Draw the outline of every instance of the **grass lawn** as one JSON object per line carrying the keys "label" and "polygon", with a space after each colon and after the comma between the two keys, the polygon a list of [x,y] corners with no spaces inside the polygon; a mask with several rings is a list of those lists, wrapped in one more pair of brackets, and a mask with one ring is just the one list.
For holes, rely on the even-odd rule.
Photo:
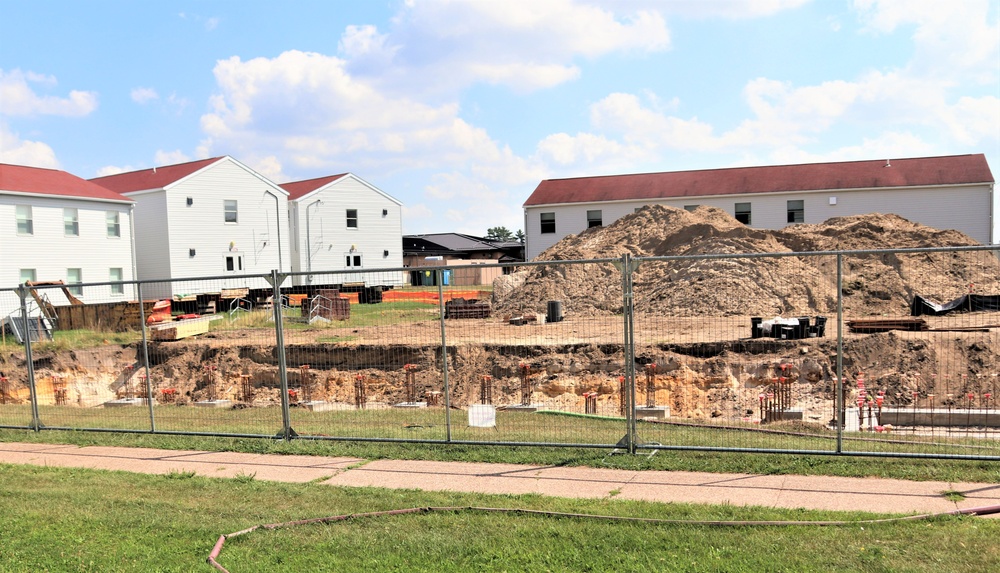
{"label": "grass lawn", "polygon": [[[723,571],[727,572],[812,571],[988,572],[1000,569],[1000,520],[966,517],[945,517],[922,521],[832,526],[712,526],[687,523],[663,524],[616,523],[575,518],[462,512],[443,512],[367,518],[258,531],[228,540],[218,562],[234,573],[241,571]],[[332,487],[317,483],[297,484],[265,483],[248,476],[228,480],[203,478],[184,473],[155,476],[89,470],[0,465],[0,571],[213,571],[205,561],[219,536],[259,524],[363,512],[426,506],[495,507],[678,520],[857,520],[878,517],[866,514],[648,503],[612,499],[570,500],[534,496],[500,496]]]}

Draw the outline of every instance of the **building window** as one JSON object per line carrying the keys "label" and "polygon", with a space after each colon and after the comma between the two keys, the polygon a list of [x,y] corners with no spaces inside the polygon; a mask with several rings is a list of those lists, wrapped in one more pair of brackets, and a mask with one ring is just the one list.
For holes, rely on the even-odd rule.
{"label": "building window", "polygon": [[787,223],[804,223],[804,200],[787,200]]}
{"label": "building window", "polygon": [[346,224],[347,228],[358,228],[358,213],[357,209],[346,209]]}
{"label": "building window", "polygon": [[362,265],[362,256],[358,254],[347,254],[346,257],[346,268],[360,268]]}
{"label": "building window", "polygon": [[236,255],[225,255],[225,268],[226,272],[243,272],[243,254],[238,254]]}
{"label": "building window", "polygon": [[595,227],[599,227],[603,225],[602,220],[602,210],[587,210],[587,223],[588,228]]}
{"label": "building window", "polygon": [[29,205],[17,205],[15,208],[17,232],[20,235],[33,235],[33,230],[32,207]]}
{"label": "building window", "polygon": [[121,236],[120,215],[117,211],[107,211],[106,216],[107,236],[110,238],[117,238]]}
{"label": "building window", "polygon": [[751,225],[751,203],[747,202],[735,204],[735,216],[736,220],[746,225]]}
{"label": "building window", "polygon": [[224,200],[224,223],[238,223],[238,204],[237,200]]}
{"label": "building window", "polygon": [[74,208],[64,208],[64,232],[65,236],[79,236],[79,220],[78,209]]}
{"label": "building window", "polygon": [[695,211],[700,205],[695,204],[697,205],[686,205],[683,207],[686,211],[691,212]]}
{"label": "building window", "polygon": [[[78,284],[83,282],[82,269],[78,268],[67,268],[67,279],[68,289],[70,293],[76,296],[82,296],[83,292],[82,287]],[[77,287],[72,285],[77,284]]]}
{"label": "building window", "polygon": [[109,279],[113,284],[110,285],[110,291],[112,295],[124,295],[124,286],[121,282],[123,279],[123,268],[109,268]]}
{"label": "building window", "polygon": [[27,282],[33,282],[37,280],[36,275],[36,269],[20,269],[19,279],[19,283],[23,284]]}
{"label": "building window", "polygon": [[556,232],[556,221],[554,212],[550,212],[546,213],[540,213],[540,232],[543,234],[551,234]]}

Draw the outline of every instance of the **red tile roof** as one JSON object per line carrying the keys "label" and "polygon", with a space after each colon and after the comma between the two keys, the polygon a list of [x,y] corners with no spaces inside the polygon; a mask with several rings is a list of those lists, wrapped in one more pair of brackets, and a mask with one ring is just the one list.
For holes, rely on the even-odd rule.
{"label": "red tile roof", "polygon": [[92,182],[117,192],[122,193],[155,189],[161,189],[195,172],[224,158],[223,156],[190,162],[124,173],[91,179]]}
{"label": "red tile roof", "polygon": [[113,191],[64,171],[8,164],[0,164],[0,191],[81,198],[96,200],[133,203],[131,199]]}
{"label": "red tile roof", "polygon": [[333,175],[312,179],[295,182],[287,182],[279,186],[289,193],[288,200],[296,200],[322,187],[347,175],[346,172],[341,174]]}
{"label": "red tile roof", "polygon": [[692,197],[718,195],[819,190],[834,190],[993,183],[994,179],[983,154],[935,157],[773,166],[750,167],[543,180],[524,203],[525,207],[554,204]]}

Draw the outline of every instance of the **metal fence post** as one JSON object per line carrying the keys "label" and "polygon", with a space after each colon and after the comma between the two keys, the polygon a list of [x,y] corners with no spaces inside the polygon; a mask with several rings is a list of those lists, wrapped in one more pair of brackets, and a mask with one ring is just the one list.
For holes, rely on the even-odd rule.
{"label": "metal fence post", "polygon": [[837,270],[837,339],[836,380],[835,413],[835,423],[837,428],[836,451],[839,454],[843,452],[843,434],[845,418],[845,408],[843,388],[844,377],[843,370],[843,254],[838,253],[836,258]]}
{"label": "metal fence post", "polygon": [[630,253],[624,253],[621,260],[623,295],[623,334],[624,366],[626,390],[625,395],[626,422],[627,426],[626,437],[627,447],[629,454],[635,454],[637,450],[637,437],[635,401],[635,367],[634,344],[634,308],[632,277],[633,267],[636,263],[631,259]]}
{"label": "metal fence post", "polygon": [[34,431],[38,432],[41,428],[38,406],[38,400],[35,381],[35,374],[33,366],[33,361],[31,349],[31,332],[28,315],[27,304],[28,289],[25,283],[18,286],[17,291],[20,301],[20,306],[24,337],[25,351],[32,416],[31,426]]}
{"label": "metal fence post", "polygon": [[281,302],[281,296],[280,287],[288,274],[279,274],[279,270],[273,269],[268,280],[272,287],[272,305],[275,327],[277,361],[279,372],[280,390],[282,414],[282,431],[275,437],[281,437],[287,441],[297,435],[291,426],[286,357],[283,335],[283,306]]}
{"label": "metal fence post", "polygon": [[441,335],[441,354],[446,420],[446,442],[451,442],[452,436],[452,431],[450,411],[450,394],[448,372],[448,360],[445,321],[446,309],[443,294],[443,269],[438,269],[436,279],[438,287],[439,309],[439,316]]}
{"label": "metal fence post", "polygon": [[149,367],[148,341],[147,336],[145,311],[142,294],[142,287],[141,283],[136,283],[136,292],[138,301],[140,318],[140,326],[142,345],[142,353],[143,363],[146,379],[147,398],[150,426],[150,432],[156,433],[155,417],[153,405],[153,400],[154,396],[152,380]]}

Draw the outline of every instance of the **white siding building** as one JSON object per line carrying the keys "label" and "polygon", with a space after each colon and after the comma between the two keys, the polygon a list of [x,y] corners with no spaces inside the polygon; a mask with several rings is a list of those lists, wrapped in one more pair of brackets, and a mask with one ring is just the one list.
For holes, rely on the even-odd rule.
{"label": "white siding building", "polygon": [[[403,266],[402,241],[401,202],[354,174],[346,173],[319,178],[282,184],[282,188],[288,192],[291,235],[291,271],[306,274],[293,276],[293,285],[305,285],[334,282],[368,282],[363,275],[346,274],[321,278],[314,276],[323,272],[398,268]],[[377,282],[384,286],[399,286],[404,280],[401,272],[378,277]]]}
{"label": "white siding building", "polygon": [[[131,219],[133,203],[129,198],[63,171],[4,164],[0,164],[0,288],[12,288],[27,281],[38,282],[92,283],[134,280]],[[85,287],[71,286],[69,292],[83,302],[90,303],[133,300],[135,295],[131,286],[118,284]],[[9,294],[0,297],[0,319],[17,310],[20,302]],[[40,289],[40,293],[56,305],[68,304],[61,290]]]}
{"label": "white siding building", "polygon": [[984,244],[997,243],[1000,239],[994,235],[994,179],[983,154],[938,157],[738,168],[543,180],[524,204],[526,244],[525,260],[531,260],[567,235],[576,234],[592,226],[607,225],[645,205],[656,203],[683,209],[703,205],[719,207],[753,228],[778,229],[793,223],[820,223],[830,218],[873,213],[894,214],[937,229],[955,229]]}
{"label": "white siding building", "polygon": [[272,269],[290,271],[287,193],[277,185],[231,157],[225,156],[215,158],[97,178],[92,182],[124,195],[135,201],[135,214],[137,273],[140,280],[165,280],[192,277],[235,277],[218,282],[160,283],[143,288],[144,298],[215,292],[222,288],[265,288],[268,284],[263,278],[241,279],[240,275],[269,273]]}

